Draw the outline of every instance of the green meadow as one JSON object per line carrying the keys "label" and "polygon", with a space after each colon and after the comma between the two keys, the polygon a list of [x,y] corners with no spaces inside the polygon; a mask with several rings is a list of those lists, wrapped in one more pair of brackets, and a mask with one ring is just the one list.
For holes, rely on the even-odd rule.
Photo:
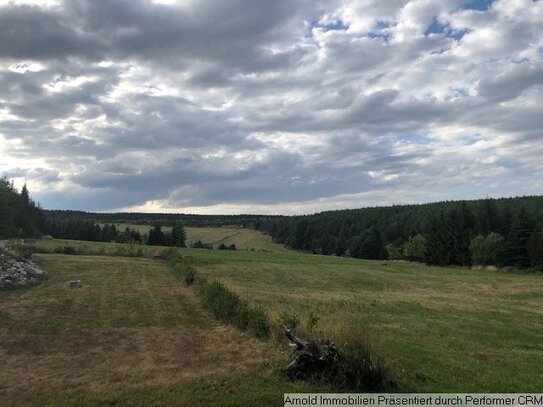
{"label": "green meadow", "polygon": [[[277,252],[283,252],[288,251],[283,246],[273,242],[270,236],[261,233],[255,230],[242,228],[235,226],[225,226],[221,227],[185,227],[187,238],[187,247],[199,240],[203,242],[213,243],[215,248],[221,244],[229,245],[235,244],[238,250],[265,250]],[[124,223],[115,223],[118,230],[122,231],[127,227],[137,230],[142,234],[148,234],[152,227],[151,225],[134,224]],[[170,232],[171,227],[162,227],[163,231]]]}
{"label": "green meadow", "polygon": [[[229,251],[198,249],[177,249],[208,281],[218,280],[251,304],[265,310],[272,324],[271,339],[263,342],[214,320],[192,288],[185,287],[163,261],[150,258],[160,247],[54,240],[37,241],[38,256],[49,275],[47,280],[26,289],[0,292],[0,358],[4,364],[0,372],[0,401],[7,405],[52,403],[86,405],[106,404],[159,405],[190,403],[203,406],[220,400],[222,405],[280,405],[284,391],[331,391],[325,387],[288,382],[280,372],[290,359],[279,316],[287,314],[298,320],[298,333],[333,340],[340,348],[363,343],[387,365],[396,386],[392,391],[421,392],[543,392],[543,276],[539,274],[497,272],[456,267],[441,268],[412,263],[373,261],[306,254],[287,250],[269,241],[270,249]],[[81,278],[83,289],[68,290],[67,281]],[[78,255],[55,254],[66,247],[73,247]],[[257,242],[252,235],[238,238]],[[309,318],[317,316],[317,323],[309,324]]]}

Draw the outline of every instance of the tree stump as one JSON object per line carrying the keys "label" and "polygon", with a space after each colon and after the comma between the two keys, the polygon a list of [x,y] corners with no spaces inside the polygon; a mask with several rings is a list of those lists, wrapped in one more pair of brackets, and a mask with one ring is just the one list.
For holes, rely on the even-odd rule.
{"label": "tree stump", "polygon": [[289,378],[298,380],[315,379],[325,379],[336,375],[338,371],[340,358],[337,349],[333,343],[323,342],[318,343],[313,341],[306,341],[294,335],[288,328],[285,332],[285,334],[289,340],[296,348],[294,352],[295,358],[287,368],[287,373]]}

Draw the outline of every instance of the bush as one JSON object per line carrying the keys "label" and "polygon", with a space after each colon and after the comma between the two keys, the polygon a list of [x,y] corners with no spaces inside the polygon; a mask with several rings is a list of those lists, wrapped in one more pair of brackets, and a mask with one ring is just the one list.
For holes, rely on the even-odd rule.
{"label": "bush", "polygon": [[492,233],[486,236],[479,235],[472,240],[470,244],[470,250],[472,257],[473,264],[486,266],[487,265],[495,265],[499,266],[502,265],[505,257],[506,246],[504,237],[496,233]]}
{"label": "bush", "polygon": [[196,279],[197,287],[197,291],[204,299],[205,303],[217,319],[226,323],[230,323],[243,330],[247,330],[260,339],[268,339],[270,330],[267,315],[262,309],[251,307],[235,293],[231,292],[228,288],[221,283],[217,282],[208,283],[205,278],[200,277]]}
{"label": "bush", "polygon": [[198,295],[203,298],[205,304],[211,311],[218,320],[235,325],[243,330],[247,330],[260,339],[267,339],[270,333],[270,329],[268,319],[266,313],[260,308],[255,308],[251,307],[235,293],[219,282],[208,282],[206,278],[198,275],[195,269],[190,265],[185,263],[194,263],[194,258],[187,256],[183,256],[177,251],[171,251],[168,255],[168,261],[176,275],[184,279],[186,285],[190,286],[194,284]]}
{"label": "bush", "polygon": [[269,337],[270,329],[268,319],[266,314],[264,310],[260,308],[249,308],[249,313],[248,318],[249,324],[248,328],[257,338],[262,339],[266,339]]}
{"label": "bush", "polygon": [[196,271],[190,266],[183,264],[177,264],[175,267],[175,271],[178,276],[183,279],[186,285],[189,286],[193,285],[195,281],[196,275]]}
{"label": "bush", "polygon": [[237,250],[236,246],[235,244],[231,244],[227,246],[226,244],[222,243],[217,247],[220,250]]}
{"label": "bush", "polygon": [[298,326],[300,321],[299,320],[298,316],[293,312],[287,311],[289,310],[283,310],[279,315],[278,320],[279,324],[283,326],[286,329],[294,329]]}
{"label": "bush", "polygon": [[75,247],[69,246],[59,246],[54,249],[55,253],[70,255],[76,255],[77,253],[77,251]]}
{"label": "bush", "polygon": [[312,312],[308,315],[308,316],[306,320],[306,329],[310,332],[312,332],[314,330],[320,319],[317,315]]}

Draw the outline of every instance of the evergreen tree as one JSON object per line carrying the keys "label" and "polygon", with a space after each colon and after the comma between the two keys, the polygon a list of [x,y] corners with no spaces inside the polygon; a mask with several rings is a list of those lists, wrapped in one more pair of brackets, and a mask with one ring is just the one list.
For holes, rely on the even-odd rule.
{"label": "evergreen tree", "polygon": [[362,233],[354,242],[354,244],[351,250],[351,256],[367,259],[382,259],[386,257],[386,252],[379,231],[374,226]]}
{"label": "evergreen tree", "polygon": [[450,243],[447,224],[443,212],[441,212],[439,216],[432,218],[429,223],[427,230],[426,248],[425,259],[426,263],[432,265],[446,265],[450,264],[450,258],[449,241]]}
{"label": "evergreen tree", "polygon": [[13,237],[37,237],[41,235],[44,223],[44,218],[42,209],[31,200],[27,187],[24,185],[20,193],[16,189],[13,184],[5,178],[0,178],[0,237],[6,238]]}
{"label": "evergreen tree", "polygon": [[531,262],[531,266],[538,269],[543,270],[543,228],[540,231],[532,233],[529,243],[528,249],[530,257]]}
{"label": "evergreen tree", "polygon": [[479,225],[479,232],[484,235],[487,235],[492,232],[499,232],[498,223],[498,212],[497,212],[495,200],[488,198],[483,201],[479,211],[478,221]]}
{"label": "evergreen tree", "polygon": [[166,238],[162,230],[160,225],[157,224],[153,226],[153,228],[149,231],[147,243],[149,245],[154,245],[161,246],[165,245],[166,241]]}
{"label": "evergreen tree", "polygon": [[528,214],[525,208],[521,208],[517,215],[513,220],[510,233],[507,240],[507,265],[515,267],[524,268],[529,267],[531,264],[529,249],[529,244],[532,232],[534,231],[534,223]]}
{"label": "evergreen tree", "polygon": [[339,234],[335,247],[335,252],[336,256],[341,256],[346,252],[348,245],[344,226],[342,226],[339,232]]}
{"label": "evergreen tree", "polygon": [[171,246],[180,247],[184,247],[187,245],[185,244],[186,238],[186,233],[181,223],[177,223],[172,226],[172,228],[170,236],[170,244]]}

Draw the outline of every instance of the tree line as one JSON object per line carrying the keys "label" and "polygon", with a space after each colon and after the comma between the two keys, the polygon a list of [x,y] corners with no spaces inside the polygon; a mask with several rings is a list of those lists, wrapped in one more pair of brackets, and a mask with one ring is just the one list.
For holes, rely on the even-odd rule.
{"label": "tree line", "polygon": [[278,242],[290,248],[321,254],[373,259],[401,259],[424,262],[433,265],[493,265],[543,269],[543,197],[517,197],[519,198],[489,199],[473,201],[442,202],[422,205],[410,205],[331,211],[313,215],[286,217],[274,220],[263,227]]}
{"label": "tree line", "polygon": [[45,217],[40,206],[31,199],[26,184],[22,188],[20,192],[15,188],[12,182],[5,178],[0,178],[0,238],[20,237],[21,238],[40,236],[44,223]]}
{"label": "tree line", "polygon": [[187,227],[204,227],[237,226],[257,229],[262,225],[267,224],[274,220],[283,217],[272,215],[254,215],[250,214],[234,215],[198,215],[190,214],[158,213],[97,213],[81,211],[65,210],[44,210],[46,218],[50,220],[65,221],[69,220],[76,221],[93,221],[97,223],[110,223],[112,224],[125,223],[147,225],[153,225],[158,224],[164,226],[172,226],[173,224],[180,223]]}
{"label": "tree line", "polygon": [[[30,198],[26,184],[19,192],[9,180],[0,177],[0,238],[19,237],[38,237],[44,234],[66,239],[174,246],[185,246],[186,236],[181,219],[188,219],[199,225],[237,224],[269,233],[274,240],[290,248],[321,254],[373,259],[412,260],[434,265],[491,265],[543,269],[543,196],[444,202],[419,205],[406,205],[330,211],[304,216],[291,216],[245,215],[226,216],[155,214],[97,214],[74,211],[45,211]],[[101,221],[106,219],[135,223],[155,222],[146,236],[131,227],[119,231],[114,224]],[[170,225],[170,231],[162,231],[164,225]]]}
{"label": "tree line", "polygon": [[124,230],[120,230],[113,224],[105,224],[101,225],[89,220],[67,220],[65,221],[48,219],[44,222],[43,233],[55,238],[77,240],[107,242],[142,244],[161,246],[185,247],[186,243],[186,233],[182,223],[176,223],[171,226],[170,231],[163,231],[161,225],[154,225],[148,234],[144,234],[133,228],[127,226]]}

